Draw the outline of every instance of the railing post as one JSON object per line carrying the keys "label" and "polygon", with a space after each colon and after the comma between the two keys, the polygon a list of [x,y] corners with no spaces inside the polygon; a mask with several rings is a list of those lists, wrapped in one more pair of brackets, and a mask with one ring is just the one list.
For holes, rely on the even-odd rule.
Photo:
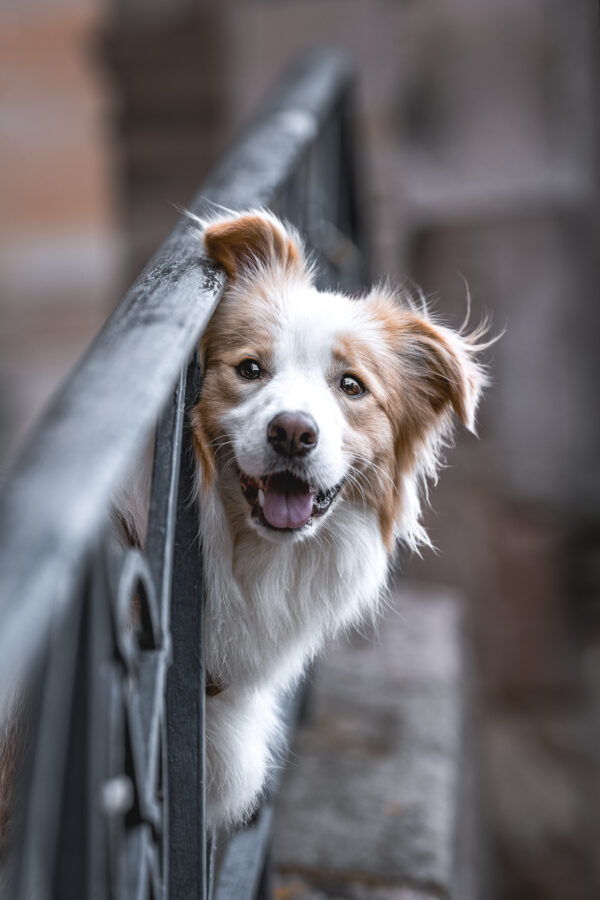
{"label": "railing post", "polygon": [[205,753],[205,675],[203,647],[203,614],[202,570],[198,537],[198,517],[194,502],[194,471],[192,437],[186,415],[199,392],[200,371],[195,361],[189,365],[185,396],[186,416],[182,440],[171,598],[171,623],[172,659],[167,682],[168,810],[169,857],[168,899],[173,900],[188,898],[207,900]]}

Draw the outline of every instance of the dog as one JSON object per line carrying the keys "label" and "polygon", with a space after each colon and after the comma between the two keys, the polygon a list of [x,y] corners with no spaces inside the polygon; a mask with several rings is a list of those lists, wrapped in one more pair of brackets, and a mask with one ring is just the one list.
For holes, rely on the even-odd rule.
{"label": "dog", "polygon": [[[201,254],[225,269],[226,289],[202,337],[199,352],[203,378],[200,398],[190,413],[195,453],[200,542],[205,576],[205,619],[207,782],[207,824],[212,831],[229,830],[246,822],[256,809],[283,742],[280,703],[324,645],[340,631],[378,613],[398,541],[414,551],[430,543],[419,517],[428,482],[435,481],[444,448],[451,442],[454,417],[474,432],[476,409],[487,377],[478,356],[492,341],[484,342],[485,322],[469,333],[444,326],[406,292],[379,285],[359,296],[316,290],[315,273],[297,231],[266,210],[252,210],[197,224]],[[144,545],[152,456],[150,452],[116,506],[126,542]]]}
{"label": "dog", "polygon": [[253,210],[201,223],[202,252],[226,271],[226,290],[202,338],[199,352],[203,375],[201,395],[191,414],[197,469],[199,528],[205,576],[207,703],[208,824],[212,828],[232,828],[247,820],[257,806],[281,738],[279,703],[327,641],[346,628],[378,612],[398,540],[414,550],[429,542],[419,516],[428,481],[435,480],[443,450],[451,440],[454,416],[474,432],[476,408],[487,377],[479,359],[486,322],[469,333],[444,326],[406,292],[379,285],[357,298],[315,288],[315,273],[297,231],[266,210]]}

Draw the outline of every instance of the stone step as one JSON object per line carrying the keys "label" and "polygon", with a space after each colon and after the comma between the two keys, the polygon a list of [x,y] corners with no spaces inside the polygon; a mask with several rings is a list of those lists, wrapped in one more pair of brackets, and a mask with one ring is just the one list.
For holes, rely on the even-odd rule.
{"label": "stone step", "polygon": [[365,629],[339,641],[314,670],[309,713],[295,737],[275,811],[273,860],[275,900],[441,900],[473,900],[490,894],[482,889],[482,829],[476,806],[473,735],[470,723],[469,670],[460,597],[447,589],[402,582],[394,594],[376,630]]}

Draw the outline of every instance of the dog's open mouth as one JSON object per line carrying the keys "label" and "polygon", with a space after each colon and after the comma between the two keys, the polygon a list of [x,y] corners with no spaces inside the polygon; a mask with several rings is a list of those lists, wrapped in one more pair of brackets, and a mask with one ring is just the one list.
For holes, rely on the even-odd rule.
{"label": "dog's open mouth", "polygon": [[324,492],[318,492],[309,484],[288,471],[280,472],[264,476],[258,480],[254,479],[240,471],[239,476],[241,488],[245,498],[252,509],[252,518],[258,519],[262,525],[279,530],[296,530],[310,524],[312,519],[325,513],[341,489],[343,481]]}

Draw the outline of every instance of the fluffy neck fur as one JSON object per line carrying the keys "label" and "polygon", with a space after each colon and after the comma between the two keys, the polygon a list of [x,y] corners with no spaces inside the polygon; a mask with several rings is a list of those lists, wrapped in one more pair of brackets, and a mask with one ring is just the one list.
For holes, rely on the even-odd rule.
{"label": "fluffy neck fur", "polygon": [[205,576],[206,606],[206,664],[211,676],[225,686],[275,684],[284,689],[300,675],[306,662],[316,654],[326,639],[366,613],[373,614],[386,579],[387,553],[378,532],[375,512],[343,501],[315,537],[290,544],[273,544],[227,516],[218,482],[202,493],[200,528]]}

